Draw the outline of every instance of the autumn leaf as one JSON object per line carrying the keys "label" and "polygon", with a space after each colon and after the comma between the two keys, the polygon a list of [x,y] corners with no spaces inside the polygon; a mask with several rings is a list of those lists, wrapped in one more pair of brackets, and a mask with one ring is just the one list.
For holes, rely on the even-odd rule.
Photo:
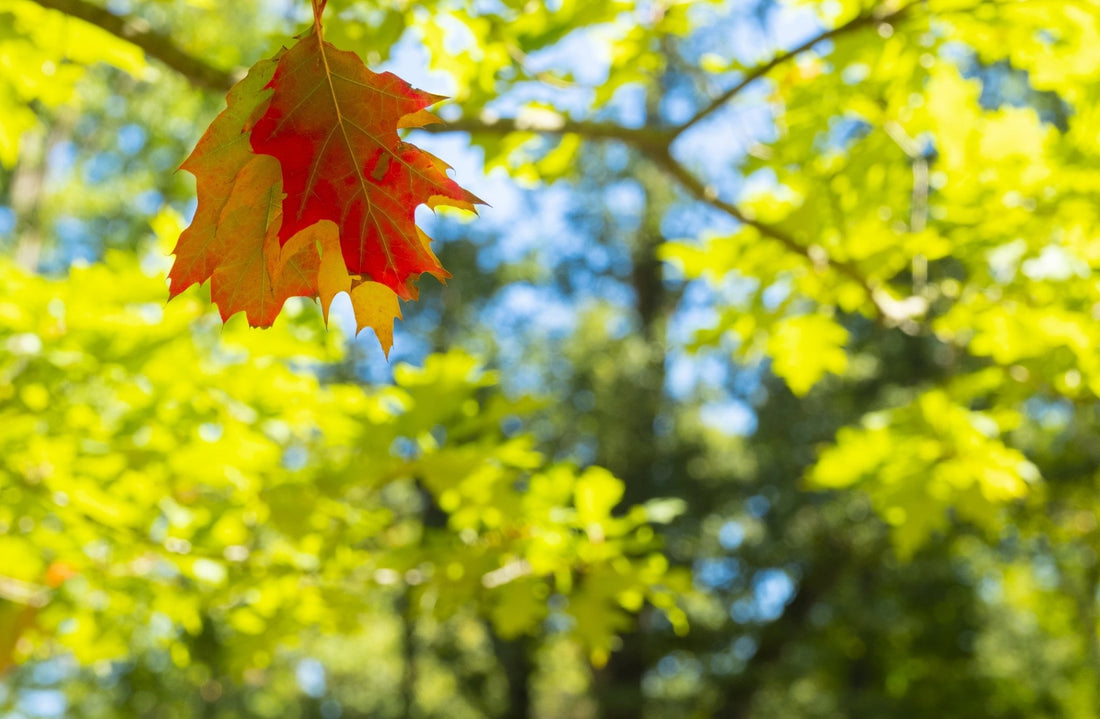
{"label": "autumn leaf", "polygon": [[368,327],[374,330],[376,336],[387,356],[392,345],[394,320],[402,318],[397,295],[388,286],[372,281],[362,281],[354,286],[349,294],[357,325],[357,333]]}
{"label": "autumn leaf", "polygon": [[421,203],[433,207],[445,204],[470,209],[480,201],[447,176],[448,167],[437,158],[399,139],[397,128],[423,124],[434,118],[424,110],[442,98],[413,88],[392,73],[377,74],[369,70],[355,54],[339,50],[323,40],[317,27],[281,56],[271,86],[274,92],[269,105],[251,133],[253,150],[276,157],[282,166],[285,195],[280,239],[285,243],[297,232],[321,220],[331,220],[339,226],[341,250],[349,272],[386,285],[403,298],[412,299],[415,293],[410,281],[426,272],[444,280],[448,275],[416,226],[413,212]]}
{"label": "autumn leaf", "polygon": [[179,239],[170,276],[170,299],[192,285],[211,279],[211,296],[224,320],[243,310],[251,327],[270,327],[290,296],[319,298],[326,323],[335,295],[348,293],[358,329],[372,328],[387,355],[392,344],[394,320],[402,317],[398,299],[416,300],[418,276],[426,272],[442,280],[449,276],[431,249],[431,239],[414,224],[416,207],[448,205],[472,210],[479,200],[448,177],[446,163],[400,139],[396,131],[439,121],[426,108],[442,98],[416,89],[391,73],[373,74],[353,53],[341,51],[324,41],[320,18],[324,3],[317,2],[314,29],[291,48],[256,64],[227,96],[227,108],[214,121],[182,168],[197,176],[198,203],[195,218]]}
{"label": "autumn leaf", "polygon": [[[326,324],[334,297],[343,292],[349,295],[357,325],[357,333],[368,327],[373,329],[387,357],[393,342],[393,326],[395,319],[401,318],[398,296],[392,289],[382,284],[351,275],[348,271],[342,254],[336,225],[330,221],[324,220],[310,227],[319,229],[315,238],[321,254],[317,278],[317,291]],[[308,229],[297,234],[283,248],[284,254],[303,235],[309,233]]]}
{"label": "autumn leaf", "polygon": [[219,229],[230,238],[211,282],[211,295],[225,320],[238,311],[244,311],[251,327],[267,327],[273,323],[287,298],[294,296],[312,296],[315,292],[320,259],[314,238],[316,231],[308,228],[283,248],[279,247],[278,232],[281,225],[282,197],[279,163],[271,157],[259,155],[252,158],[240,172],[220,218]]}
{"label": "autumn leaf", "polygon": [[219,219],[241,171],[255,155],[250,146],[247,128],[255,115],[265,109],[272,92],[265,88],[275,73],[277,60],[265,59],[254,65],[246,76],[231,89],[227,97],[227,108],[213,121],[194,150],[180,167],[195,176],[197,181],[198,206],[192,223],[181,235],[174,250],[175,260],[170,272],[170,298],[177,296],[191,285],[204,282],[211,277],[226,252],[225,231],[219,232]]}

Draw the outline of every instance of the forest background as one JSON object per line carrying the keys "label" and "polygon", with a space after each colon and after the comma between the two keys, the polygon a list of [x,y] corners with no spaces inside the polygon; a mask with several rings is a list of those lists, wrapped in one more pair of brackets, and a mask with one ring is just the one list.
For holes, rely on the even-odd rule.
{"label": "forest background", "polygon": [[406,304],[389,363],[369,330],[354,338],[348,302],[339,299],[328,331],[314,302],[292,299],[272,330],[249,330],[240,314],[223,327],[204,287],[166,303],[169,252],[196,208],[194,178],[177,170],[243,70],[309,27],[310,3],[287,0],[0,0],[0,716],[15,717],[1049,717],[1099,717],[1100,303],[1100,3],[1095,0],[551,0],[330,0],[326,39],[451,100],[438,108],[447,121],[407,137],[455,166],[454,177],[491,204],[479,216],[419,214],[453,280],[424,279],[420,302]]}

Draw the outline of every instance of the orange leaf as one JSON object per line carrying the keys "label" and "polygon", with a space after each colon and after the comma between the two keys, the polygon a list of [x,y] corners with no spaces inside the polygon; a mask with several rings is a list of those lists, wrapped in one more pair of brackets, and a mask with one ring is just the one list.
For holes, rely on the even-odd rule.
{"label": "orange leaf", "polygon": [[204,282],[210,278],[223,256],[227,242],[223,232],[218,232],[218,221],[241,170],[255,156],[251,148],[246,130],[254,115],[265,110],[271,93],[266,87],[275,73],[277,60],[269,59],[258,62],[244,78],[231,89],[227,96],[227,108],[214,120],[181,168],[195,175],[197,182],[198,206],[192,223],[181,235],[173,252],[176,257],[170,272],[170,298],[176,296],[193,284]]}
{"label": "orange leaf", "polygon": [[219,219],[219,232],[231,237],[211,282],[211,297],[219,307],[224,322],[237,311],[245,311],[250,326],[267,327],[273,323],[288,297],[301,295],[311,296],[316,293],[316,280],[320,260],[315,243],[308,238],[291,240],[287,245],[289,257],[283,257],[278,241],[283,199],[278,162],[269,156],[254,156],[240,172]]}

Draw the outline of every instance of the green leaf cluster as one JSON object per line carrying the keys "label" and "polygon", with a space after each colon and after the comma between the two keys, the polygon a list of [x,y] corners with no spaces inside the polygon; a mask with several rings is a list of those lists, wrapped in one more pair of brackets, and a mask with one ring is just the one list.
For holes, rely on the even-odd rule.
{"label": "green leaf cluster", "polygon": [[[675,599],[686,578],[668,567],[651,526],[676,517],[675,504],[636,505],[619,512],[623,484],[606,470],[551,463],[535,450],[532,435],[503,428],[540,406],[530,398],[508,399],[474,358],[458,351],[429,357],[422,368],[397,366],[394,386],[377,388],[318,379],[341,356],[340,343],[313,312],[301,311],[270,333],[256,334],[233,322],[223,331],[194,296],[164,308],[162,277],[144,273],[134,259],[118,253],[61,281],[32,276],[5,263],[1,274],[7,293],[0,303],[0,457],[0,557],[0,600],[15,619],[20,605],[36,609],[36,621],[9,646],[5,661],[48,656],[63,647],[83,662],[126,658],[136,635],[167,649],[181,670],[191,664],[186,636],[233,633],[232,673],[267,668],[277,644],[295,645],[305,634],[353,628],[364,611],[399,596],[439,621],[477,608],[505,638],[540,632],[552,593],[566,598],[572,636],[598,664],[606,660],[615,636],[646,600],[662,608],[680,632],[687,626]],[[437,506],[447,520],[437,527],[420,520],[424,502]]]}

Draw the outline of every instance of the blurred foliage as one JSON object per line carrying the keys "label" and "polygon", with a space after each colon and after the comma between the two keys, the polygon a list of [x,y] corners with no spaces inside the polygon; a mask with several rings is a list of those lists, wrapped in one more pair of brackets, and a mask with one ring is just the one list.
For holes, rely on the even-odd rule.
{"label": "blurred foliage", "polygon": [[[527,433],[503,430],[538,406],[530,399],[507,400],[496,391],[494,377],[463,352],[429,356],[422,367],[398,366],[395,385],[370,391],[357,384],[320,383],[310,368],[340,358],[337,343],[312,313],[302,313],[273,332],[256,335],[236,325],[222,333],[196,300],[162,309],[162,278],[141,273],[133,258],[116,254],[61,281],[36,278],[8,266],[2,278],[11,295],[2,303],[5,393],[3,404],[4,501],[0,513],[0,549],[5,569],[0,591],[7,620],[17,624],[5,646],[4,664],[66,652],[83,664],[127,659],[137,643],[166,652],[179,671],[189,672],[205,641],[229,641],[222,668],[232,678],[267,669],[277,648],[297,646],[300,636],[352,631],[372,608],[401,599],[413,612],[443,622],[474,609],[506,640],[533,633],[548,619],[550,595],[562,597],[562,629],[602,664],[615,632],[644,601],[663,607],[677,632],[687,629],[673,598],[686,587],[682,573],[668,569],[650,525],[676,517],[678,505],[655,501],[613,516],[623,484],[604,470],[546,463]],[[447,523],[432,527],[419,520],[425,502],[448,514]]]}
{"label": "blurred foliage", "polygon": [[[19,716],[849,717],[1094,717],[1100,715],[1100,535],[1098,202],[1100,1],[870,0],[330,1],[327,38],[455,100],[439,110],[463,135],[416,136],[464,174],[487,170],[475,192],[493,204],[477,222],[432,218],[442,260],[455,276],[446,287],[428,286],[397,337],[392,368],[355,340],[324,331],[315,305],[294,303],[269,333],[217,325],[200,290],[164,305],[164,255],[193,206],[193,185],[174,170],[222,103],[148,51],[34,0],[0,0],[0,620],[0,710]],[[197,61],[229,76],[285,43],[309,18],[308,2],[82,1],[170,40]]]}

